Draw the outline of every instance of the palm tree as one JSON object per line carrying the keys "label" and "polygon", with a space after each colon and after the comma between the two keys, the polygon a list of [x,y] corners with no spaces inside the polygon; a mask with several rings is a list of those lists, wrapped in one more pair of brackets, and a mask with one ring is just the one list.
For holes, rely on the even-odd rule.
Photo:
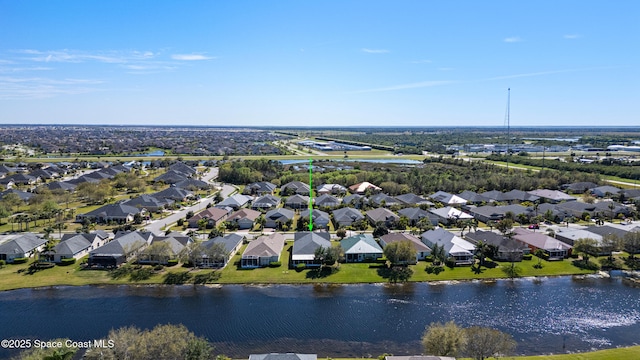
{"label": "palm tree", "polygon": [[480,262],[480,266],[484,266],[486,257],[490,251],[488,244],[481,240],[476,244],[476,250],[475,248],[476,256]]}

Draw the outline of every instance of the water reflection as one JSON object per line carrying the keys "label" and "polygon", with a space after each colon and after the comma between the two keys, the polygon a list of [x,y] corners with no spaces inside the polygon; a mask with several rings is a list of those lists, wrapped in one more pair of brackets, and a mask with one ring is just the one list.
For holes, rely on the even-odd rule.
{"label": "water reflection", "polygon": [[[322,357],[351,357],[376,356],[385,352],[399,355],[421,353],[419,338],[428,324],[453,320],[463,326],[481,325],[494,327],[512,334],[519,343],[518,352],[530,354],[586,350],[597,348],[636,344],[640,323],[639,284],[622,278],[564,277],[452,283],[433,283],[342,285],[317,284],[312,285],[236,286],[207,287],[181,286],[108,286],[56,287],[0,292],[0,323],[12,325],[0,328],[0,338],[43,338],[68,337],[74,340],[84,340],[103,337],[113,328],[132,325],[147,329],[163,323],[182,323],[191,330],[215,343],[219,351],[236,358],[259,352],[289,351],[318,353]],[[23,319],[38,319],[37,325]],[[9,355],[0,352],[0,359]]]}

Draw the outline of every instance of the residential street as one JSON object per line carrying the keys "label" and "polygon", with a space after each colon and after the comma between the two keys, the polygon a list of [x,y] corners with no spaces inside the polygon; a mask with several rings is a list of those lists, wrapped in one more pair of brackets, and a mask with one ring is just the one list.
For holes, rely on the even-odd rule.
{"label": "residential street", "polygon": [[[162,228],[168,225],[176,222],[179,218],[184,218],[189,211],[197,212],[206,208],[207,204],[211,203],[213,199],[209,197],[200,200],[198,204],[182,209],[162,219],[151,221],[145,228],[146,230],[158,235],[163,234]],[[232,193],[236,190],[233,186],[226,184],[222,184],[221,195],[223,198],[227,198]],[[212,168],[202,179],[202,181],[210,182],[218,176],[218,168]]]}

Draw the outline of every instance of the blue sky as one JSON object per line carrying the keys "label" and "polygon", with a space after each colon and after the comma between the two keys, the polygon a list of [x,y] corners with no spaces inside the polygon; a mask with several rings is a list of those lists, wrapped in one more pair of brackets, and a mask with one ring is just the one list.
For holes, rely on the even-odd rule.
{"label": "blue sky", "polygon": [[160,1],[0,1],[0,124],[101,124],[329,126],[503,126],[508,88],[511,88],[511,125],[516,126],[583,126],[640,125],[640,1],[415,1],[409,0],[387,1]]}

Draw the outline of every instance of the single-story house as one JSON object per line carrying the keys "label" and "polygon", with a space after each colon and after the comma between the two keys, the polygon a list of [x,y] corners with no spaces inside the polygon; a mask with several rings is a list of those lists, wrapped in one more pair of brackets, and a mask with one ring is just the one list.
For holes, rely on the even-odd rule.
{"label": "single-story house", "polygon": [[296,194],[287,198],[284,205],[285,207],[293,209],[307,209],[309,205],[310,199],[308,196],[305,196]]}
{"label": "single-story house", "polygon": [[266,210],[277,207],[280,204],[281,200],[279,197],[269,194],[262,196],[253,201],[251,207],[254,209],[262,210]]}
{"label": "single-story house", "polygon": [[445,254],[449,257],[454,257],[456,265],[472,265],[475,261],[474,257],[475,249],[475,245],[459,237],[452,233],[441,228],[427,231],[421,234],[421,237],[423,242],[432,249],[436,245],[444,247]]}
{"label": "single-story house", "polygon": [[317,354],[308,354],[286,353],[271,353],[269,354],[250,354],[249,360],[317,360]]}
{"label": "single-story house", "polygon": [[369,199],[369,204],[373,206],[382,207],[380,206],[388,207],[395,206],[403,204],[402,203],[393,197],[390,196],[384,193],[377,193],[379,194],[372,195]]}
{"label": "single-story house", "polygon": [[373,193],[378,192],[382,190],[381,188],[371,183],[367,182],[360,182],[362,183],[355,184],[349,187],[349,191],[353,194],[364,194],[368,191],[373,192]]}
{"label": "single-story house", "polygon": [[121,223],[125,223],[133,221],[135,215],[138,214],[144,215],[142,209],[132,206],[126,204],[121,202],[122,203],[109,204],[84,214],[80,214],[76,215],[76,222],[83,222],[85,218],[97,223],[107,223],[111,221]]}
{"label": "single-story house", "polygon": [[551,203],[559,203],[565,201],[576,201],[576,198],[561,191],[556,190],[542,189],[533,190],[527,193],[537,196],[546,202]]}
{"label": "single-story house", "polygon": [[497,249],[496,260],[501,261],[522,261],[524,253],[529,255],[530,251],[529,247],[524,245],[520,242],[509,238],[500,234],[490,231],[476,230],[478,231],[466,233],[464,238],[476,246],[481,241]]}
{"label": "single-story house", "polygon": [[241,268],[253,268],[269,266],[270,263],[280,261],[280,257],[284,247],[285,241],[284,235],[280,233],[273,233],[267,236],[261,236],[256,239],[249,242],[241,258]]}
{"label": "single-story house", "polygon": [[294,241],[291,256],[290,266],[295,267],[299,264],[304,264],[308,267],[318,267],[322,264],[315,260],[315,253],[317,249],[321,247],[326,248],[330,248],[332,245],[330,241],[330,233],[322,231],[320,232],[296,232],[294,235]]}
{"label": "single-story house", "polygon": [[78,260],[87,255],[92,250],[104,245],[108,240],[108,234],[103,231],[97,231],[93,233],[64,234],[59,243],[55,246],[52,254],[48,254],[54,262],[58,263],[62,261],[62,259],[73,258]]}
{"label": "single-story house", "polygon": [[158,212],[163,210],[167,208],[175,203],[175,201],[170,199],[160,199],[148,194],[144,194],[139,196],[123,202],[124,204],[142,209],[146,209],[150,212]]}
{"label": "single-story house", "polygon": [[[195,262],[198,267],[211,268],[221,268],[227,265],[228,262],[240,248],[245,238],[243,235],[232,233],[233,234],[228,234],[222,237],[217,237],[207,241],[202,244],[205,250],[205,252],[200,259]],[[224,255],[218,259],[211,258],[206,251],[216,244],[221,244],[224,248]]]}
{"label": "single-story house", "polygon": [[179,182],[187,179],[189,177],[185,174],[174,170],[170,170],[165,173],[161,175],[160,175],[153,179],[154,182],[162,182],[166,184],[175,184],[179,183]]}
{"label": "single-story house", "polygon": [[617,195],[622,189],[613,186],[607,185],[603,186],[601,186],[591,189],[591,193],[596,196],[599,197],[611,197]]}
{"label": "single-story house", "polygon": [[521,228],[515,228],[513,238],[525,244],[530,248],[532,253],[541,248],[545,253],[549,255],[549,260],[561,260],[571,255],[572,246],[561,241],[539,232],[534,232]]}
{"label": "single-story house", "polygon": [[377,208],[365,212],[365,215],[370,224],[374,226],[378,223],[384,223],[387,227],[391,227],[399,220],[399,216],[395,214],[389,210],[385,208]]}
{"label": "single-story house", "polygon": [[316,191],[318,195],[329,194],[337,195],[346,194],[347,190],[347,188],[339,184],[324,184],[317,187]]}
{"label": "single-story house", "polygon": [[266,221],[264,226],[268,228],[281,229],[282,225],[286,224],[293,220],[295,212],[291,210],[284,208],[277,208],[267,212],[265,215],[265,219]]}
{"label": "single-story house", "polygon": [[0,260],[4,260],[8,263],[12,263],[17,258],[29,258],[35,253],[41,251],[47,242],[47,240],[33,233],[26,233],[4,242],[0,246]]}
{"label": "single-story house", "polygon": [[448,206],[441,208],[429,209],[429,212],[435,215],[438,219],[439,223],[446,225],[453,224],[459,220],[470,220],[474,218],[473,215],[468,214],[458,209],[453,207]]}
{"label": "single-story house", "polygon": [[468,212],[470,212],[478,221],[486,223],[490,221],[499,221],[505,218],[506,214],[510,211],[514,216],[514,220],[518,221],[520,214],[524,214],[527,219],[532,215],[531,210],[518,204],[511,205],[495,206],[487,205],[479,207],[468,207]]}
{"label": "single-story house", "polygon": [[340,241],[340,244],[344,252],[346,262],[354,262],[373,261],[383,256],[383,251],[371,234],[361,234],[346,238]]}
{"label": "single-story house", "polygon": [[[149,246],[139,254],[137,262],[143,264],[160,264],[164,265],[168,264],[169,260],[176,260],[183,249],[194,241],[192,238],[178,233],[170,233],[169,235],[154,238]],[[165,244],[166,248],[161,252],[157,252],[158,246],[153,244]]]}
{"label": "single-story house", "polygon": [[343,199],[342,203],[348,206],[352,206],[357,209],[358,209],[362,208],[364,204],[368,201],[366,197],[362,195],[356,194],[346,196]]}
{"label": "single-story house", "polygon": [[196,174],[198,172],[192,167],[187,165],[180,161],[168,166],[168,170],[173,171],[174,171],[185,174],[186,176],[190,177]]}
{"label": "single-story house", "polygon": [[282,196],[287,195],[291,195],[295,194],[300,195],[309,196],[310,192],[310,188],[308,184],[298,181],[292,181],[280,187],[280,195]]}
{"label": "single-story house", "polygon": [[181,188],[174,186],[172,186],[164,190],[152,194],[155,198],[160,199],[169,199],[175,202],[181,202],[186,201],[189,199],[194,198],[194,192]]}
{"label": "single-story house", "polygon": [[403,241],[407,241],[411,242],[416,252],[416,262],[424,259],[431,254],[431,248],[422,242],[416,237],[410,234],[406,233],[389,233],[380,237],[380,245],[384,248],[389,244],[395,242]]}
{"label": "single-story house", "polygon": [[333,196],[325,193],[316,198],[315,198],[314,202],[316,206],[326,208],[334,208],[339,206],[341,202],[341,200],[340,199]]}
{"label": "single-story house", "polygon": [[229,207],[235,210],[237,210],[243,207],[251,202],[252,198],[248,196],[240,194],[236,194],[227,198],[215,205],[215,207]]}
{"label": "single-story house", "polygon": [[406,193],[408,194],[404,194],[396,196],[395,195],[395,199],[399,201],[402,204],[406,206],[413,206],[424,205],[431,206],[435,205],[431,202],[419,196],[412,193]]}
{"label": "single-story house", "polygon": [[246,209],[241,209],[233,213],[228,217],[226,221],[238,223],[239,229],[251,229],[255,221],[261,214],[261,212],[254,210],[244,208]]}
{"label": "single-story house", "polygon": [[201,190],[207,190],[211,188],[211,184],[208,183],[204,181],[192,178],[188,178],[181,181],[176,182],[174,186],[192,191]]}
{"label": "single-story house", "polygon": [[566,184],[562,185],[561,188],[566,191],[573,194],[582,194],[586,192],[588,192],[592,189],[598,187],[598,184],[591,182],[575,182],[577,183]]}
{"label": "single-story house", "polygon": [[477,205],[489,203],[491,200],[488,198],[475,192],[467,190],[466,190],[461,193],[458,196],[466,200],[468,205],[469,204],[475,204]]}
{"label": "single-story house", "polygon": [[337,228],[350,226],[355,222],[362,220],[364,217],[360,211],[353,208],[346,207],[338,209],[332,211],[334,222],[335,227]]}
{"label": "single-story house", "polygon": [[229,214],[229,210],[224,208],[211,207],[200,212],[196,214],[187,220],[189,228],[198,228],[198,222],[202,219],[206,219],[207,223],[206,228],[212,228],[216,227],[226,220]]}
{"label": "single-story house", "polygon": [[458,205],[463,205],[467,203],[467,201],[461,197],[457,195],[451,194],[443,191],[439,191],[429,196],[429,198],[433,200],[441,203],[444,205],[449,205],[453,206]]}
{"label": "single-story house", "polygon": [[108,268],[112,268],[117,267],[134,257],[143,250],[150,244],[154,237],[153,233],[149,232],[144,232],[136,231],[134,232],[118,232],[113,240],[89,252],[89,257],[87,263],[89,267]]}
{"label": "single-story house", "polygon": [[262,195],[273,194],[273,193],[277,187],[276,185],[270,182],[266,182],[256,182],[249,184],[244,188],[244,193],[252,195]]}
{"label": "single-story house", "polygon": [[415,226],[422,219],[426,217],[431,225],[437,226],[438,224],[439,218],[435,215],[420,208],[405,208],[398,211],[398,213],[401,217],[403,216],[409,219],[410,226]]}
{"label": "single-story house", "polygon": [[[311,212],[312,219],[314,228],[323,229],[327,229],[330,221],[330,215],[323,211],[314,208]],[[301,214],[301,217],[305,219],[309,219],[309,212],[307,211]]]}

